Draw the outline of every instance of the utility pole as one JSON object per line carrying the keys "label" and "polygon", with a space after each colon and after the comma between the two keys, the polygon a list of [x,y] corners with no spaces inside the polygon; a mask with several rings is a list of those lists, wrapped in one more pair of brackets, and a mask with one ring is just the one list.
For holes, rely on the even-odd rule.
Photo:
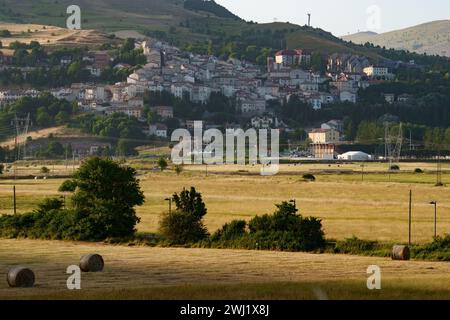
{"label": "utility pole", "polygon": [[30,123],[30,115],[28,112],[27,118],[18,118],[16,114],[11,124],[14,126],[14,157],[13,162],[14,160],[13,169],[14,176],[13,191],[13,211],[15,215],[17,212],[16,188],[17,171],[16,173],[16,164],[20,159],[20,148],[19,137],[24,136],[23,147],[23,154],[25,159],[26,153],[26,135],[27,135]]}
{"label": "utility pole", "polygon": [[408,240],[409,246],[411,246],[411,241],[412,223],[412,190],[410,190],[409,205],[409,242]]}
{"label": "utility pole", "polygon": [[414,150],[413,149],[412,142],[412,132],[413,131],[409,130],[410,136],[410,140],[409,138],[410,144],[410,151]]}
{"label": "utility pole", "polygon": [[[26,118],[18,118],[16,114],[13,121],[15,136],[16,160],[20,160],[21,156],[21,152],[20,151],[21,147],[23,147],[23,158],[27,157],[26,156],[26,148],[27,138],[26,136],[28,132],[30,124],[31,124],[30,117],[30,116],[29,112]],[[19,142],[19,137],[22,137],[23,141]]]}
{"label": "utility pole", "polygon": [[442,179],[442,170],[441,155],[440,157],[441,153],[440,146],[438,151],[437,168],[437,177],[436,186],[443,186]]}
{"label": "utility pole", "polygon": [[75,154],[73,150],[72,151],[72,173],[75,172]]}
{"label": "utility pole", "polygon": [[[16,207],[16,164],[18,156],[17,135],[17,126],[15,131],[14,150],[14,157],[13,162],[14,160],[13,167],[14,180],[13,187],[13,210],[15,216],[17,212]],[[17,119],[17,117],[14,118]]]}
{"label": "utility pole", "polygon": [[171,209],[172,199],[170,198],[166,198],[165,201],[168,201],[169,205],[169,214],[171,214]]}
{"label": "utility pole", "polygon": [[434,205],[434,238],[438,237],[437,236],[437,201],[431,201],[430,204],[433,205]]}

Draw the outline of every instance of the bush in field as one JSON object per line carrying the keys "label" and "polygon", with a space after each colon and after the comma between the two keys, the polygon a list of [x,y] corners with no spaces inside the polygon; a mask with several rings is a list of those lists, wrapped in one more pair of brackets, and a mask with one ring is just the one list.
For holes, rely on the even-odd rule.
{"label": "bush in field", "polygon": [[399,171],[400,169],[401,168],[397,165],[391,165],[390,168],[391,171]]}
{"label": "bush in field", "polygon": [[163,171],[168,167],[168,165],[167,160],[163,158],[160,158],[158,161],[158,166],[162,172]]}
{"label": "bush in field", "polygon": [[182,165],[176,165],[174,168],[177,175],[180,175],[183,171],[184,170]]}
{"label": "bush in field", "polygon": [[422,259],[440,261],[450,261],[450,235],[445,235],[447,236],[434,238],[433,242],[431,243],[419,246],[413,246],[411,249],[411,256],[416,259]]}
{"label": "bush in field", "polygon": [[139,182],[135,177],[136,171],[129,167],[124,167],[111,160],[96,158],[91,158],[83,163],[71,180],[64,182],[59,190],[63,192],[73,192],[70,203],[71,207],[64,210],[62,202],[58,199],[48,199],[42,202],[34,212],[22,215],[4,216],[0,218],[0,235],[10,237],[23,237],[53,239],[92,240],[103,240],[110,237],[127,237],[133,235],[135,231],[135,226],[139,221],[133,206],[144,204],[144,196],[139,186]]}
{"label": "bush in field", "polygon": [[40,173],[44,174],[48,174],[50,171],[47,167],[43,166],[45,167],[41,167],[40,172]]}
{"label": "bush in field", "polygon": [[192,215],[188,213],[180,211],[173,211],[175,212],[168,213],[164,215],[160,222],[160,231],[164,236],[171,244],[180,245],[198,242],[204,239],[208,236],[207,230],[202,221],[197,219]]}
{"label": "bush in field", "polygon": [[314,175],[310,174],[305,174],[302,176],[305,181],[309,181],[312,182],[316,181],[316,179]]}
{"label": "bush in field", "polygon": [[[325,241],[322,229],[321,221],[313,217],[305,218],[298,214],[295,205],[285,202],[277,205],[277,211],[272,215],[268,215],[258,216],[252,219],[248,224],[244,221],[237,220],[225,225],[210,238],[210,246],[215,247],[225,247],[247,249],[259,249],[289,251],[311,251],[323,248],[325,247]],[[248,226],[249,232],[245,232]]]}
{"label": "bush in field", "polygon": [[342,241],[338,241],[336,244],[335,251],[339,253],[354,254],[358,254],[365,251],[370,251],[374,249],[375,247],[376,242],[372,241],[367,241],[359,239],[357,237],[353,237]]}
{"label": "bush in field", "polygon": [[220,229],[214,233],[211,237],[211,241],[222,241],[233,240],[241,237],[245,235],[246,233],[246,228],[247,224],[246,221],[242,220],[235,220],[231,222],[226,224]]}
{"label": "bush in field", "polygon": [[313,217],[305,218],[298,214],[295,205],[286,202],[276,205],[277,211],[272,215],[257,216],[249,222],[250,234],[256,238],[260,238],[260,245],[264,244],[264,249],[280,249],[306,251],[310,251],[324,247],[325,243],[324,234],[322,228],[321,220]]}
{"label": "bush in field", "polygon": [[422,170],[423,169],[417,168],[414,170],[414,173],[419,174],[421,174],[425,172]]}
{"label": "bush in field", "polygon": [[392,244],[388,243],[381,243],[377,241],[373,241],[363,240],[356,237],[351,238],[341,241],[337,241],[334,249],[334,253],[373,256],[390,257],[392,252]]}
{"label": "bush in field", "polygon": [[20,214],[12,215],[5,215],[0,218],[0,236],[10,238],[25,237],[35,239],[39,238],[50,239],[69,239],[74,237],[75,227],[73,211],[68,211],[62,210],[63,204],[61,200],[57,199],[45,199],[33,212],[21,215]]}
{"label": "bush in field", "polygon": [[172,198],[172,199],[176,206],[176,211],[174,212],[164,214],[160,222],[160,231],[165,238],[174,244],[185,244],[200,241],[208,237],[208,232],[203,223],[203,217],[208,212],[200,194],[192,187],[189,191],[184,189],[180,194],[175,193]]}

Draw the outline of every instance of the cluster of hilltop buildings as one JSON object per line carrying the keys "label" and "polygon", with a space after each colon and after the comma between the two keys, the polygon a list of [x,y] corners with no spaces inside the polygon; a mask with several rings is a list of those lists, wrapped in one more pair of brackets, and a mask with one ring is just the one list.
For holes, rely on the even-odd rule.
{"label": "cluster of hilltop buildings", "polygon": [[[288,101],[294,95],[315,109],[321,109],[323,105],[336,102],[345,102],[356,103],[358,90],[393,77],[387,66],[373,66],[366,57],[347,54],[335,54],[328,56],[326,73],[315,73],[311,71],[312,55],[310,51],[301,49],[280,51],[268,58],[266,68],[235,59],[223,61],[213,56],[193,54],[181,51],[177,48],[155,40],[150,40],[136,44],[142,48],[147,60],[145,65],[128,76],[127,80],[113,85],[77,83],[65,88],[56,88],[49,91],[57,98],[77,102],[81,109],[87,112],[96,112],[104,114],[121,113],[144,120],[144,92],[169,92],[178,98],[188,99],[195,103],[207,103],[212,93],[220,93],[235,100],[239,116],[251,126],[258,128],[279,127],[287,128],[267,106],[269,100]],[[85,57],[92,75],[99,76],[104,68],[112,61],[107,52],[98,52]],[[35,90],[22,91],[0,90],[0,105],[12,102],[23,96],[36,96],[40,93]],[[165,138],[169,134],[166,126],[161,123],[154,123],[145,131],[152,135]],[[162,120],[174,117],[172,106],[158,106],[152,109]],[[63,57],[61,63],[70,63],[70,57]],[[190,122],[181,120],[187,127]],[[118,64],[115,68],[127,67]]]}

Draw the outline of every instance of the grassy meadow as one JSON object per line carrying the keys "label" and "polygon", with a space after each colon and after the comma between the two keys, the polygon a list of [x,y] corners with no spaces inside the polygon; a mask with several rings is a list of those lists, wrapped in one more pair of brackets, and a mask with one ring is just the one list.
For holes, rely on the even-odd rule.
{"label": "grassy meadow", "polygon": [[[54,241],[2,239],[0,243],[0,273],[15,265],[28,265],[37,273],[36,288],[20,290],[7,288],[6,282],[0,282],[0,298],[51,299],[273,299],[450,299],[450,288],[447,284],[450,264],[443,262],[421,261],[399,262],[386,258],[323,254],[205,249],[168,248]],[[408,222],[409,190],[413,190],[413,243],[422,244],[432,241],[434,210],[430,200],[438,200],[438,235],[446,235],[450,229],[450,214],[449,187],[436,187],[435,163],[402,163],[400,173],[386,173],[386,164],[365,164],[363,178],[361,164],[316,164],[282,165],[278,176],[264,177],[259,175],[259,166],[187,166],[179,176],[172,169],[162,172],[154,171],[155,162],[136,159],[129,163],[137,168],[146,199],[145,204],[137,209],[142,222],[137,226],[140,233],[157,233],[160,214],[168,209],[168,203],[164,199],[185,187],[195,186],[202,194],[208,209],[205,222],[211,233],[233,219],[249,219],[256,215],[274,212],[274,204],[294,198],[302,215],[321,217],[327,239],[341,240],[355,236],[361,239],[403,243],[408,240]],[[55,163],[19,163],[16,169],[17,175],[37,175],[38,179],[16,180],[18,213],[31,211],[44,197],[61,196],[57,189],[64,180],[51,175],[69,175],[76,166]],[[83,274],[81,291],[73,292],[65,289],[65,267],[77,263],[82,254],[97,252],[104,256],[107,267],[102,274]],[[0,213],[10,214],[12,210],[12,167],[0,181]],[[382,268],[382,290],[374,292],[366,289],[367,267],[374,264]],[[450,185],[450,165],[444,164],[443,183]],[[313,172],[317,180],[313,182],[303,182],[302,174]],[[45,164],[51,171],[45,180],[39,170]],[[413,173],[416,167],[426,171],[421,174]]]}
{"label": "grassy meadow", "polygon": [[[145,192],[146,204],[136,209],[142,221],[138,226],[139,232],[148,233],[158,232],[158,223],[161,213],[168,210],[168,203],[164,199],[186,187],[195,186],[202,194],[209,210],[204,220],[210,232],[214,232],[225,223],[235,219],[249,219],[256,215],[274,212],[274,204],[292,199],[296,200],[300,213],[306,216],[315,216],[322,219],[327,239],[341,240],[354,236],[363,239],[393,242],[405,242],[408,238],[408,222],[409,190],[413,190],[413,241],[418,244],[432,241],[433,233],[434,208],[430,205],[430,201],[438,201],[438,235],[450,234],[450,202],[448,198],[449,187],[435,187],[436,175],[433,171],[435,165],[422,163],[402,164],[400,173],[382,173],[387,164],[366,164],[364,178],[359,164],[337,165],[328,166],[324,164],[282,165],[278,175],[267,177],[259,176],[260,167],[212,166],[198,166],[186,167],[179,176],[172,169],[162,173],[151,171],[155,164],[137,159],[133,164],[139,171],[142,188]],[[73,166],[55,163],[46,165],[52,171],[45,181],[39,171],[43,164],[33,164],[16,168],[17,175],[39,175],[39,180],[16,180],[17,208],[18,212],[29,212],[45,197],[62,196],[56,191],[64,179],[51,179],[52,174],[71,174]],[[14,179],[0,180],[0,213],[11,213],[13,204],[12,199],[12,187]],[[315,172],[316,182],[304,182],[301,176],[306,172]],[[444,164],[443,182],[450,186],[449,166]],[[422,174],[413,173],[414,169],[419,167],[426,171]],[[336,173],[343,170],[347,173]]]}

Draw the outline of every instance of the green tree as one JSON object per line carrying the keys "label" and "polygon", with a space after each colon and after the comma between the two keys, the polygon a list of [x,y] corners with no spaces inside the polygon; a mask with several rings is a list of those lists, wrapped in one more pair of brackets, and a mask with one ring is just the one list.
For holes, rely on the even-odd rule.
{"label": "green tree", "polygon": [[177,175],[180,175],[183,171],[183,166],[181,165],[176,165],[175,167],[175,171]]}
{"label": "green tree", "polygon": [[128,140],[126,139],[119,139],[117,146],[117,154],[122,157],[134,155],[136,154],[136,151],[133,144]]}
{"label": "green tree", "polygon": [[124,237],[133,235],[136,225],[140,220],[137,216],[134,207],[144,204],[144,196],[139,185],[139,180],[136,179],[136,170],[130,167],[125,167],[120,165],[112,160],[95,157],[84,162],[70,181],[63,190],[71,191],[76,189],[71,198],[71,202],[76,215],[80,238],[99,240],[109,237]]}
{"label": "green tree", "polygon": [[37,112],[36,119],[37,124],[41,127],[47,127],[52,124],[52,119],[45,107],[40,107]]}
{"label": "green tree", "polygon": [[326,72],[327,64],[323,57],[320,53],[313,53],[311,57],[311,68],[314,72],[318,72],[322,73]]}
{"label": "green tree", "polygon": [[189,191],[184,189],[180,194],[175,193],[172,198],[177,207],[176,211],[164,214],[160,222],[160,231],[168,240],[175,244],[180,244],[193,243],[204,239],[208,236],[208,232],[203,223],[203,218],[207,211],[206,206],[202,199],[201,194],[199,193],[192,187]]}
{"label": "green tree", "polygon": [[70,120],[70,116],[67,112],[63,111],[61,111],[55,116],[55,120],[58,125],[62,125],[66,124]]}
{"label": "green tree", "polygon": [[78,76],[82,68],[81,63],[77,61],[75,61],[70,64],[67,70],[67,75],[72,78]]}
{"label": "green tree", "polygon": [[450,127],[446,129],[444,136],[444,142],[446,149],[450,149]]}
{"label": "green tree", "polygon": [[191,186],[190,190],[183,189],[183,191],[179,194],[175,193],[173,196],[173,200],[176,205],[177,210],[188,213],[192,215],[198,219],[202,219],[206,215],[207,211],[205,203],[203,202],[201,194],[197,192],[195,188]]}
{"label": "green tree", "polygon": [[46,167],[45,166],[41,168],[40,171],[42,174],[47,174],[51,171]]}
{"label": "green tree", "polygon": [[168,165],[167,160],[163,158],[160,158],[158,161],[158,166],[162,172],[163,171],[168,167]]}
{"label": "green tree", "polygon": [[60,142],[56,141],[51,141],[48,146],[47,151],[47,153],[51,156],[56,156],[56,157],[64,155],[65,151],[64,147]]}

